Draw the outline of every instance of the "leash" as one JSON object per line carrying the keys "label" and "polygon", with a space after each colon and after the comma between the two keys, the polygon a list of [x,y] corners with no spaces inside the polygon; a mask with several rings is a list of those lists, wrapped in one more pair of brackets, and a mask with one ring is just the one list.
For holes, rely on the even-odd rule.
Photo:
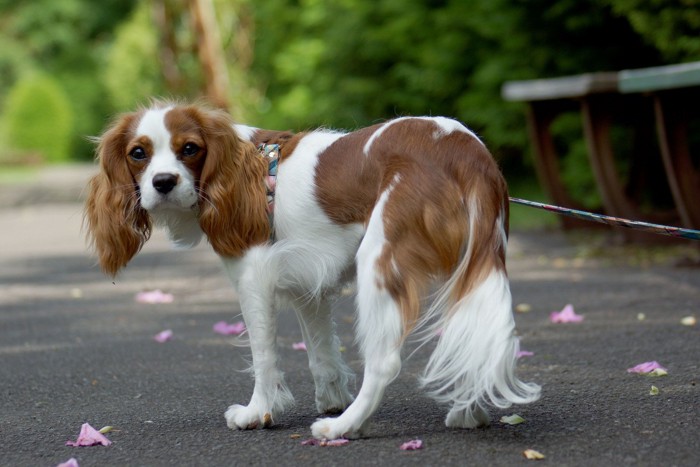
{"label": "leash", "polygon": [[544,210],[558,214],[608,225],[612,225],[639,230],[651,233],[692,240],[700,240],[700,230],[696,230],[650,223],[609,216],[568,208],[531,201],[518,198],[510,197],[510,202]]}

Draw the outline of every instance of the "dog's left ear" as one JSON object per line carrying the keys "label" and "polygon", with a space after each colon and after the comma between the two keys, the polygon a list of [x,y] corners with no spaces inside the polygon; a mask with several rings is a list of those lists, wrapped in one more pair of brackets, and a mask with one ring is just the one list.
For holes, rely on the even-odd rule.
{"label": "dog's left ear", "polygon": [[207,148],[207,152],[200,180],[200,210],[199,223],[216,253],[225,257],[239,257],[248,247],[268,241],[270,234],[270,227],[267,212],[267,201],[264,180],[267,169],[265,162],[252,143],[242,140],[235,131],[230,116],[223,111],[194,109],[198,113]]}
{"label": "dog's left ear", "polygon": [[151,234],[151,221],[146,211],[140,206],[137,184],[128,168],[126,149],[128,129],[134,124],[137,114],[128,114],[123,116],[99,138],[97,153],[100,169],[99,173],[90,180],[84,212],[84,224],[87,229],[87,236],[97,252],[101,269],[113,277],[141,248]]}

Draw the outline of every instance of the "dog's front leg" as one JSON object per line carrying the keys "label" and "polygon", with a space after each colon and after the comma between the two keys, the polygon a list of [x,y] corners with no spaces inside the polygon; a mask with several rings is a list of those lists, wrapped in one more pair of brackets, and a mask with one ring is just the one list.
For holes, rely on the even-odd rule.
{"label": "dog's front leg", "polygon": [[235,404],[230,406],[225,414],[227,425],[233,429],[252,429],[271,426],[276,416],[280,414],[289,406],[293,404],[294,400],[284,381],[283,374],[278,367],[278,354],[276,346],[277,321],[274,306],[274,282],[269,276],[259,274],[256,268],[247,268],[241,273],[239,281],[234,279],[240,265],[229,264],[225,259],[224,264],[232,279],[237,282],[241,309],[246,326],[251,348],[255,383],[252,398],[247,406]]}

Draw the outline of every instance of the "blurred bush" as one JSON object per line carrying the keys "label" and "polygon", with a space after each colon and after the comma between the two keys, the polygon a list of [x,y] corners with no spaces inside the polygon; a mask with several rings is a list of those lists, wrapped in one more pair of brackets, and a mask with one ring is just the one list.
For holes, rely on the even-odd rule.
{"label": "blurred bush", "polygon": [[11,88],[6,101],[2,118],[5,144],[9,149],[4,158],[16,163],[41,161],[62,162],[71,159],[71,143],[74,126],[74,114],[69,97],[57,81],[46,75],[34,74],[19,79]]}
{"label": "blurred bush", "polygon": [[148,98],[164,93],[163,80],[159,61],[154,59],[158,54],[158,31],[153,27],[149,2],[144,2],[136,7],[130,17],[116,28],[114,41],[105,55],[100,77],[104,84],[108,94],[110,102],[114,108],[125,110],[146,102]]}

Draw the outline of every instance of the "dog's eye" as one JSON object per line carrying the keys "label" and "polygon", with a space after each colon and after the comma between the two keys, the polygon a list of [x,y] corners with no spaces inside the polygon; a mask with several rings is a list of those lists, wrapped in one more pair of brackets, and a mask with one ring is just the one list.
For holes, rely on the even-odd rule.
{"label": "dog's eye", "polygon": [[142,161],[146,159],[146,154],[143,148],[139,147],[136,147],[130,151],[129,156],[134,160],[138,161]]}
{"label": "dog's eye", "polygon": [[182,153],[185,157],[190,157],[195,155],[199,152],[200,148],[199,146],[193,143],[187,143],[183,146]]}

